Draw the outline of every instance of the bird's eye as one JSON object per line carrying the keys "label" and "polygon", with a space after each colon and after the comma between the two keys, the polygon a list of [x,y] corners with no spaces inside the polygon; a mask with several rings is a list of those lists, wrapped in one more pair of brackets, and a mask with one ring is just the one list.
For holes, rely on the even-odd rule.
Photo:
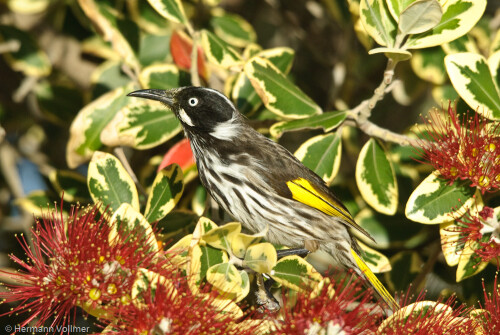
{"label": "bird's eye", "polygon": [[197,105],[199,101],[198,100],[197,98],[193,97],[191,97],[188,101],[189,105],[193,107]]}

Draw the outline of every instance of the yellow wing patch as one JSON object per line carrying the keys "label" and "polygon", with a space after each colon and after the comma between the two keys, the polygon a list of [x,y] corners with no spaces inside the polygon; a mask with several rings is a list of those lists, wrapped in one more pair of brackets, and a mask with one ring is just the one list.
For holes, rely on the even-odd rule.
{"label": "yellow wing patch", "polygon": [[387,304],[393,311],[400,309],[400,307],[393,297],[370,269],[357,253],[351,248],[351,253],[355,260],[358,266],[366,278],[371,284],[377,292]]}
{"label": "yellow wing patch", "polygon": [[334,199],[327,195],[319,192],[309,181],[303,178],[299,178],[287,182],[287,185],[292,194],[292,198],[311,207],[315,208],[328,215],[342,218],[347,224],[366,235],[367,236],[372,239],[368,233],[356,223],[346,209]]}

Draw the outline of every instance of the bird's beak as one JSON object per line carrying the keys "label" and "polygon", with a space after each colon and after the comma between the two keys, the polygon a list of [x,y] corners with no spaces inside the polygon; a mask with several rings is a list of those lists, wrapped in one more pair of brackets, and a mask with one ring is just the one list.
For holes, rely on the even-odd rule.
{"label": "bird's beak", "polygon": [[174,103],[174,96],[176,90],[171,90],[151,89],[147,89],[141,90],[134,91],[126,95],[128,96],[149,99],[159,101],[167,105],[167,106],[172,107]]}

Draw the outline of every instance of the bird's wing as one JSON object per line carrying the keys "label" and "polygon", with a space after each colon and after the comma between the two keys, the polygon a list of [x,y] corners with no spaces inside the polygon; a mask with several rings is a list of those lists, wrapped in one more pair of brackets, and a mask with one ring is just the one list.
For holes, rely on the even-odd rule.
{"label": "bird's wing", "polygon": [[369,233],[367,232],[353,220],[352,216],[340,201],[336,199],[333,195],[329,194],[318,187],[313,186],[313,183],[306,179],[301,177],[288,181],[286,183],[291,194],[292,198],[302,203],[319,210],[322,212],[331,216],[340,217],[348,226],[357,230],[373,240]]}

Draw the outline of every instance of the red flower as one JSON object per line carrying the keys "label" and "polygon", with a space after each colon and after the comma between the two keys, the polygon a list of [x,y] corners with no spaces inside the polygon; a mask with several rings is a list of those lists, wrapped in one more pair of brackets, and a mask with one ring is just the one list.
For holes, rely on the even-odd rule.
{"label": "red flower", "polygon": [[57,210],[37,221],[32,233],[32,248],[24,236],[18,239],[29,259],[26,263],[12,254],[11,259],[23,268],[17,273],[3,273],[20,284],[8,285],[10,292],[0,292],[0,297],[7,303],[18,302],[18,305],[6,314],[28,313],[28,318],[19,326],[23,326],[36,319],[35,326],[42,326],[49,318],[54,317],[51,326],[70,324],[72,311],[78,306],[101,317],[106,317],[109,307],[130,303],[130,291],[139,267],[153,267],[162,265],[156,263],[156,255],[144,249],[148,237],[143,234],[134,235],[134,231],[116,241],[108,239],[111,228],[104,215],[99,216],[98,207],[86,208],[82,214],[76,207],[66,220]]}
{"label": "red flower", "polygon": [[107,329],[109,334],[123,335],[148,334],[175,334],[192,335],[211,334],[246,335],[255,334],[259,323],[237,323],[237,316],[229,312],[226,308],[230,302],[215,303],[216,292],[200,295],[193,295],[189,289],[185,277],[179,277],[174,279],[175,284],[158,284],[156,289],[149,285],[149,289],[141,293],[141,296],[128,305],[122,306],[114,312],[116,322],[111,324]]}
{"label": "red flower", "polygon": [[429,131],[427,143],[422,143],[423,159],[427,160],[444,178],[449,179],[451,183],[458,179],[471,181],[471,187],[477,186],[483,192],[497,190],[500,186],[500,138],[498,132],[499,122],[491,122],[476,113],[470,117],[468,113],[460,119],[453,107],[448,107],[447,117],[440,116],[436,113],[432,114],[426,122]]}
{"label": "red flower", "polygon": [[456,219],[456,228],[460,234],[460,244],[464,244],[469,240],[477,242],[478,246],[475,251],[485,263],[500,256],[500,223],[492,208],[486,206],[476,215],[471,214],[470,208],[462,217]]}
{"label": "red flower", "polygon": [[[468,317],[470,309],[466,309],[464,304],[455,309],[455,298],[453,296],[443,303],[431,301],[419,301],[404,307],[388,318],[380,325],[377,331],[377,335],[399,335],[403,334],[422,335],[446,335],[450,334],[457,335],[461,334],[466,335],[474,334],[474,332],[479,326],[474,320]],[[420,295],[418,300],[424,297]]]}
{"label": "red flower", "polygon": [[485,332],[484,335],[495,335],[500,333],[500,287],[498,283],[498,274],[497,272],[493,285],[493,293],[488,294],[483,281],[484,302],[484,306],[480,306],[487,312],[479,314],[476,318],[476,320],[481,323]]}
{"label": "red flower", "polygon": [[348,335],[359,334],[368,334],[376,329],[376,325],[380,318],[374,313],[374,305],[367,306],[371,298],[371,292],[363,287],[359,278],[352,276],[347,276],[337,282],[330,281],[327,277],[318,291],[298,293],[296,305],[290,310],[285,309],[284,322],[277,325],[280,334],[344,334]]}

